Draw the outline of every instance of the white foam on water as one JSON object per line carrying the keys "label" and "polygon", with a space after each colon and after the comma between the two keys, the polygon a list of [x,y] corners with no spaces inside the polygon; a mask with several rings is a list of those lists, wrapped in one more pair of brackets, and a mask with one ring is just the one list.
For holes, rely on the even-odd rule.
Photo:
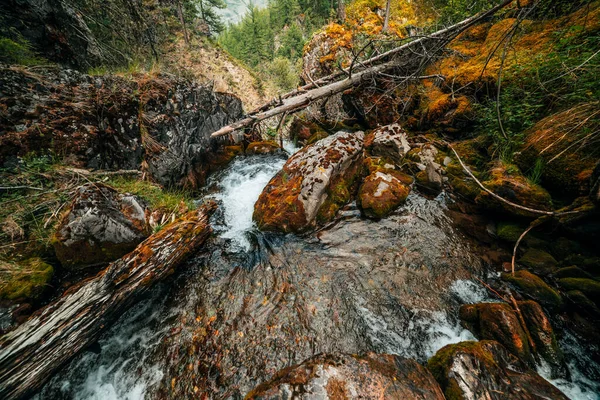
{"label": "white foam on water", "polygon": [[478,284],[470,280],[457,280],[452,283],[450,287],[450,291],[464,304],[471,304],[488,301],[489,300],[488,295],[484,287],[480,284]]}
{"label": "white foam on water", "polygon": [[571,400],[596,400],[600,399],[600,384],[587,378],[582,374],[574,363],[569,363],[568,367],[571,374],[571,381],[559,378],[555,379],[550,379],[551,370],[548,364],[542,361],[542,362],[537,369],[538,374],[560,390]]}
{"label": "white foam on water", "polygon": [[264,188],[273,176],[281,169],[285,162],[283,159],[270,156],[259,157],[239,158],[226,170],[220,181],[221,192],[213,197],[222,201],[225,226],[217,227],[221,237],[230,239],[243,250],[248,251],[252,247],[245,234],[256,227],[252,218],[255,204]]}
{"label": "white foam on water", "polygon": [[366,335],[379,352],[394,354],[423,361],[433,356],[438,350],[447,345],[469,340],[476,340],[472,333],[461,327],[458,321],[452,321],[448,314],[444,311],[412,310],[413,317],[402,326],[396,322],[387,321],[385,317],[375,314],[364,304],[364,300],[359,298],[357,309],[364,320],[367,331]]}

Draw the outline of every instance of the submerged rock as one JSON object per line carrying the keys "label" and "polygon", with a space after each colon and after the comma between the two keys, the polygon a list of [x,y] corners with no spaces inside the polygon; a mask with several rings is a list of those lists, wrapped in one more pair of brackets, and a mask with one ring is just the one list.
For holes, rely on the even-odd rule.
{"label": "submerged rock", "polygon": [[521,400],[548,399],[568,399],[563,393],[535,372],[527,367],[511,354],[498,342],[485,340],[478,342],[464,342],[448,345],[441,349],[428,362],[428,367],[444,391],[447,400],[464,399],[517,399]]}
{"label": "submerged rock", "polygon": [[296,398],[299,394],[302,398],[339,399],[436,399],[443,400],[444,396],[439,386],[429,371],[415,361],[392,355],[370,353],[364,356],[340,354],[324,354],[318,355],[298,365],[286,368],[276,373],[270,381],[261,384],[247,394],[246,399],[279,399]]}
{"label": "submerged rock", "polygon": [[78,190],[68,211],[61,220],[53,241],[56,254],[62,266],[68,269],[78,269],[107,263],[119,258],[132,250],[150,234],[146,219],[146,205],[139,197],[128,194],[121,194],[112,188],[101,184],[90,184],[82,185]]}
{"label": "submerged rock", "polygon": [[261,229],[294,232],[305,230],[317,222],[323,223],[332,219],[340,207],[350,201],[356,189],[357,179],[360,175],[364,133],[360,132],[339,132],[303,149],[290,158],[278,174],[266,186],[255,205],[253,218]]}

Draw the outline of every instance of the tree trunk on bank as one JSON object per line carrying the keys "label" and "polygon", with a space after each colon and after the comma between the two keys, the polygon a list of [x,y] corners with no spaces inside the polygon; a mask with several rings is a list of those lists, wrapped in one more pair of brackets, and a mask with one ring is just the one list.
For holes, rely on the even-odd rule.
{"label": "tree trunk on bank", "polygon": [[216,206],[211,204],[188,214],[142,242],[134,251],[114,262],[97,275],[69,289],[61,297],[45,307],[16,329],[0,337],[0,398],[7,400],[25,398],[41,388],[50,377],[80,351],[96,341],[107,326],[120,316],[122,312],[155,283],[170,275],[184,259],[203,244],[212,231],[207,220]]}
{"label": "tree trunk on bank", "polygon": [[342,23],[344,22],[346,18],[345,1],[346,0],[338,0],[337,14],[337,18],[340,23]]}
{"label": "tree trunk on bank", "polygon": [[387,33],[389,29],[389,24],[390,10],[391,0],[387,0],[386,5],[384,21],[384,24],[382,30],[383,33]]}

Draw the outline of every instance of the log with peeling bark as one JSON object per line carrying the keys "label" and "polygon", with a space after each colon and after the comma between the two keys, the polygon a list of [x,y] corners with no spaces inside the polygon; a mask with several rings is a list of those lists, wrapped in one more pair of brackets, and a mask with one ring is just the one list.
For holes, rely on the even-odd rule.
{"label": "log with peeling bark", "polygon": [[19,399],[30,395],[41,388],[46,381],[75,355],[97,340],[102,332],[137,298],[149,289],[153,284],[171,274],[182,261],[205,242],[211,232],[208,220],[215,206],[211,203],[184,216],[142,242],[134,251],[114,262],[97,275],[68,290],[64,295],[41,310],[16,329],[0,337],[0,399]]}
{"label": "log with peeling bark", "polygon": [[324,77],[320,78],[287,93],[283,94],[278,97],[248,113],[248,117],[281,105],[281,101],[290,97],[294,97],[307,91],[313,89],[329,84],[345,76],[350,76],[354,73],[373,66],[404,54],[412,54],[413,50],[433,41],[447,41],[451,40],[470,27],[487,18],[493,15],[501,9],[513,3],[516,0],[505,0],[488,10],[466,19],[456,24],[426,36],[420,37],[405,44],[392,49],[386,52],[365,60],[360,61],[356,66],[352,66]]}

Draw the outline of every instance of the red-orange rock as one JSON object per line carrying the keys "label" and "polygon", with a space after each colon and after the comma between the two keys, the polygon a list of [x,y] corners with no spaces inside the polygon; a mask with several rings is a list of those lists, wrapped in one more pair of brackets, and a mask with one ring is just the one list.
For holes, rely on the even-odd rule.
{"label": "red-orange rock", "polygon": [[364,135],[363,132],[339,132],[303,149],[290,158],[279,173],[270,181],[261,194],[255,206],[253,218],[261,229],[294,232],[305,230],[319,222],[325,222],[331,219],[340,207],[350,201],[357,188],[357,178],[360,176]]}
{"label": "red-orange rock", "polygon": [[357,200],[364,214],[368,217],[377,219],[383,218],[399,206],[404,203],[411,189],[409,185],[413,182],[411,177],[399,171],[389,169],[387,170],[376,171],[367,176],[360,187]]}

